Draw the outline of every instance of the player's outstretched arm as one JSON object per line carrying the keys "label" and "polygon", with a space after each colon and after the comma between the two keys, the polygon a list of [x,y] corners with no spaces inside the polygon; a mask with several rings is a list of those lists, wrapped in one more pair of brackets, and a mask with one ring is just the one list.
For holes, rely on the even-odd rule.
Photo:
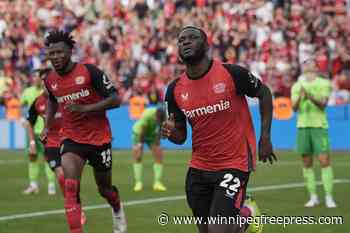
{"label": "player's outstretched arm", "polygon": [[257,96],[259,99],[259,104],[261,119],[261,133],[259,141],[259,160],[265,162],[269,160],[272,164],[273,160],[277,160],[276,157],[273,152],[273,149],[271,141],[271,127],[273,107],[272,99],[272,95],[270,90],[266,85],[262,84],[261,85]]}

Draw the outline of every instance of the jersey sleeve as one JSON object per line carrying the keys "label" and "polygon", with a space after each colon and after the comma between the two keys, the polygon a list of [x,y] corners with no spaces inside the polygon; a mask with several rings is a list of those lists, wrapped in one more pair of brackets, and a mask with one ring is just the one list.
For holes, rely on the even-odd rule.
{"label": "jersey sleeve", "polygon": [[245,95],[251,97],[257,97],[259,91],[262,84],[261,81],[245,68],[242,67],[237,65],[229,64],[224,64],[224,66],[230,74],[234,82],[236,89],[236,94],[239,95]]}
{"label": "jersey sleeve", "polygon": [[181,111],[176,102],[174,94],[174,90],[176,86],[176,82],[179,80],[177,79],[170,83],[166,91],[165,102],[166,100],[168,108],[167,110],[170,117],[170,114],[174,114],[175,121],[178,122],[186,122],[186,117],[182,111]]}
{"label": "jersey sleeve", "polygon": [[117,91],[111,81],[105,73],[95,66],[91,64],[85,64],[85,65],[88,70],[91,77],[92,83],[92,84],[94,88],[100,96],[106,98],[114,94],[117,94]]}
{"label": "jersey sleeve", "polygon": [[47,91],[49,99],[51,102],[55,102],[56,103],[57,101],[55,97],[52,93],[49,87],[49,85],[47,79],[44,79],[45,90],[43,91]]}
{"label": "jersey sleeve", "polygon": [[26,118],[28,122],[29,122],[32,127],[34,126],[38,117],[38,112],[36,110],[36,106],[35,108],[36,102],[36,100],[35,100],[30,107]]}

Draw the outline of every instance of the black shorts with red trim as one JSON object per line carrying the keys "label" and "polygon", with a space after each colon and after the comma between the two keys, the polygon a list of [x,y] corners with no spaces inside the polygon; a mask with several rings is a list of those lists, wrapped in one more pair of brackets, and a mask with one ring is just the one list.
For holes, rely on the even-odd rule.
{"label": "black shorts with red trim", "polygon": [[58,147],[45,147],[45,158],[48,163],[49,167],[54,171],[56,168],[61,166],[61,161],[60,148]]}
{"label": "black shorts with red trim", "polygon": [[249,178],[249,173],[234,169],[227,169],[219,171],[206,171],[194,168],[189,168],[186,179],[186,193],[188,205],[192,210],[194,216],[205,218],[211,216],[223,216],[227,217],[239,215],[242,206],[245,198],[247,185]]}
{"label": "black shorts with red trim", "polygon": [[111,143],[104,144],[100,146],[95,145],[78,143],[70,139],[66,139],[62,141],[60,151],[61,156],[69,152],[79,155],[83,159],[89,163],[89,165],[93,167],[95,171],[105,172],[111,170],[112,166],[112,156]]}

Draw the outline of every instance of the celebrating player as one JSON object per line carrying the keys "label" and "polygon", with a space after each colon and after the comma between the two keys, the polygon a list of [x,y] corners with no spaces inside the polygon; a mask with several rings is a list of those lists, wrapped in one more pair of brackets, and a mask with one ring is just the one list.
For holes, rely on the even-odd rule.
{"label": "celebrating player", "polygon": [[[29,166],[28,168],[30,185],[22,192],[25,194],[37,194],[39,191],[39,181],[38,183],[40,169],[38,157],[44,154],[44,147],[40,140],[40,135],[44,127],[44,123],[43,119],[39,116],[31,127],[28,125],[28,121],[24,123],[26,128],[30,127],[33,131],[27,131],[33,135],[28,134],[28,147],[27,151],[29,159]],[[30,108],[33,104],[39,95],[41,95],[43,92],[41,77],[45,74],[44,70],[35,70],[34,75],[34,81],[33,86],[26,88],[21,97],[21,101],[22,105],[26,105]],[[48,194],[53,196],[56,192],[55,183],[55,176],[49,167],[47,163],[45,163],[45,171],[48,181]]]}
{"label": "celebrating player", "polygon": [[166,191],[166,187],[162,184],[161,180],[163,168],[162,160],[163,158],[163,152],[160,146],[160,132],[159,132],[161,123],[165,120],[165,113],[163,109],[159,108],[147,108],[143,113],[141,117],[134,125],[132,130],[133,150],[133,156],[135,161],[133,165],[134,174],[135,182],[134,191],[138,192],[143,189],[142,176],[142,163],[143,147],[145,142],[152,151],[155,161],[153,167],[154,174],[154,178],[153,189],[156,191]]}
{"label": "celebrating player", "polygon": [[308,60],[304,65],[304,80],[300,80],[293,85],[292,90],[292,95],[293,109],[298,112],[297,125],[298,130],[297,137],[297,152],[301,155],[304,164],[303,173],[306,183],[307,189],[310,195],[310,199],[305,205],[305,207],[313,207],[319,204],[319,201],[316,190],[316,183],[314,171],[312,167],[313,161],[313,156],[318,156],[322,169],[322,180],[326,196],[325,197],[325,203],[328,208],[332,208],[337,207],[332,195],[333,183],[333,173],[330,161],[329,151],[330,149],[328,131],[328,122],[325,109],[327,105],[329,97],[331,93],[331,85],[329,81],[318,76],[316,72],[316,66],[314,60]]}
{"label": "celebrating player", "polygon": [[[192,157],[186,180],[186,189],[187,201],[194,215],[199,217],[218,216],[255,215],[257,208],[242,206],[250,172],[255,169],[256,161],[256,142],[254,130],[248,106],[245,96],[256,97],[260,99],[261,127],[261,134],[259,142],[259,160],[273,162],[276,158],[273,152],[270,134],[272,115],[272,99],[270,90],[248,71],[244,68],[236,65],[222,63],[209,57],[208,52],[209,47],[206,34],[202,29],[188,25],[182,29],[178,37],[178,48],[180,59],[186,66],[186,72],[168,86],[166,97],[170,118],[164,122],[161,131],[163,135],[176,144],[181,144],[185,142],[187,136],[186,123],[186,118],[192,127]],[[228,232],[232,233],[245,232],[239,225],[202,224],[198,226],[200,233]],[[254,232],[262,232],[262,225],[255,225]]]}
{"label": "celebrating player", "polygon": [[112,186],[112,166],[111,133],[110,126],[105,111],[112,108],[118,107],[120,103],[115,88],[106,75],[99,69],[93,65],[87,64],[74,63],[71,59],[72,51],[75,42],[69,34],[59,30],[55,30],[50,32],[46,38],[45,43],[48,57],[54,68],[47,76],[45,80],[45,85],[49,93],[49,98],[45,122],[47,127],[42,136],[44,140],[47,133],[47,129],[51,127],[54,116],[58,107],[62,109],[62,127],[60,133],[62,139],[61,146],[61,162],[65,177],[65,203],[66,215],[70,233],[82,233],[81,218],[81,207],[79,195],[81,174],[87,160],[93,168],[94,174],[99,193],[105,198],[112,208],[113,224],[114,233],[122,233],[126,232],[126,221],[118,190],[115,186]]}

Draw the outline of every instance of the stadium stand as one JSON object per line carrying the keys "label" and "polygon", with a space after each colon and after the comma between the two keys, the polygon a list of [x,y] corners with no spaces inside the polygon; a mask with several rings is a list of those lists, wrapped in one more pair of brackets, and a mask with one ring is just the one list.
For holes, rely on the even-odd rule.
{"label": "stadium stand", "polygon": [[222,1],[218,0],[198,0],[194,1],[176,0],[59,0],[2,0],[0,4],[0,97],[2,104],[14,96],[20,96],[23,89],[31,83],[30,74],[32,70],[46,65],[43,43],[44,36],[50,29],[59,27],[72,32],[78,43],[74,55],[74,60],[97,64],[111,76],[126,104],[134,93],[141,90],[148,102],[154,103],[161,100],[166,84],[184,70],[177,60],[175,36],[182,25],[193,24],[204,28],[208,34],[213,56],[226,62],[233,62],[250,68],[279,96],[289,97],[292,84],[297,80],[302,70],[302,65],[305,60],[315,57],[320,73],[333,81],[333,92],[330,105],[348,103],[350,98],[350,2],[345,0],[312,0],[308,1],[294,0],[285,1],[279,0],[270,1],[256,0],[245,1],[241,0]]}

